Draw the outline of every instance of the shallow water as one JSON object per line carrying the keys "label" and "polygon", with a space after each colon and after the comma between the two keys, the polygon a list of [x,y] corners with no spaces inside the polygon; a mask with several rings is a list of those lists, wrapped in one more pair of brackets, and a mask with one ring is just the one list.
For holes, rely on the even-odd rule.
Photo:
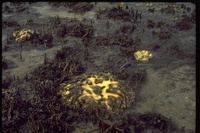
{"label": "shallow water", "polygon": [[[142,19],[138,19],[137,23],[137,27],[131,34],[127,34],[129,38],[136,39],[137,37],[142,40],[136,48],[138,50],[146,50],[153,53],[153,58],[146,62],[136,61],[133,55],[126,57],[120,55],[120,45],[103,46],[99,46],[93,43],[92,47],[88,47],[90,60],[87,63],[86,72],[102,71],[106,70],[111,71],[118,71],[133,72],[138,69],[146,69],[147,73],[147,80],[140,89],[135,102],[129,110],[139,113],[155,112],[173,120],[177,125],[179,129],[185,128],[185,133],[190,132],[194,132],[196,128],[195,117],[196,119],[196,76],[195,78],[196,72],[196,61],[195,57],[186,56],[189,54],[196,55],[196,23],[192,24],[192,28],[187,31],[181,31],[173,27],[177,21],[181,20],[183,14],[190,15],[195,8],[195,5],[191,3],[184,3],[188,7],[192,10],[188,12],[178,11],[173,14],[171,13],[161,13],[161,8],[165,8],[169,5],[178,9],[181,9],[182,3],[154,3],[150,6],[146,5],[149,3],[133,2],[128,2],[121,7],[125,9],[126,5],[136,11],[142,12]],[[94,37],[110,35],[110,41],[116,36],[116,31],[124,24],[130,24],[130,22],[125,22],[121,20],[115,20],[104,17],[100,17],[100,19],[96,19],[96,13],[100,7],[102,9],[116,7],[116,3],[106,2],[97,2],[94,6],[92,10],[82,14],[70,12],[69,8],[61,8],[53,7],[45,2],[39,3],[27,4],[29,14],[27,11],[16,13],[10,13],[4,12],[2,15],[4,20],[2,21],[10,19],[15,21],[20,24],[22,28],[41,29],[46,29],[51,17],[59,16],[62,24],[71,19],[76,19],[84,22],[90,24],[93,19]],[[43,63],[45,52],[49,59],[53,59],[55,52],[65,46],[79,47],[81,52],[79,54],[80,59],[83,57],[84,46],[79,38],[68,36],[61,40],[57,38],[53,30],[52,31],[54,38],[53,43],[53,47],[49,48],[41,45],[37,46],[31,46],[28,44],[22,48],[22,59],[20,59],[20,46],[16,44],[10,44],[8,50],[2,52],[3,57],[7,60],[9,68],[3,71],[3,78],[14,75],[22,77],[27,73],[36,68],[38,65]],[[162,21],[172,26],[171,30],[165,27],[168,32],[173,33],[169,39],[161,39],[156,35],[152,35],[152,30],[157,32],[162,31],[158,28],[147,28],[147,20],[151,20],[156,23]],[[12,27],[7,27],[2,29],[2,48],[3,50],[7,35],[10,35],[16,30]],[[170,48],[172,44],[178,44],[179,48],[183,50],[187,54],[172,54]],[[30,25],[25,25],[25,19],[32,19],[34,22],[39,24],[38,26]],[[157,43],[160,47],[154,51],[152,46]],[[129,61],[130,65],[122,70],[122,66]],[[109,23],[109,28],[105,28],[107,20]],[[154,8],[155,9],[154,13],[147,11]],[[10,5],[10,3],[3,3],[3,7],[6,5]],[[85,64],[83,58],[81,61]]]}

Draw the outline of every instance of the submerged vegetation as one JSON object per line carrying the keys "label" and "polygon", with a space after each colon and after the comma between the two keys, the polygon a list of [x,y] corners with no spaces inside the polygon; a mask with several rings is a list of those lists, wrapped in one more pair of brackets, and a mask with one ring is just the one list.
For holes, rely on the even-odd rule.
{"label": "submerged vegetation", "polygon": [[[138,110],[134,110],[138,105],[140,97],[140,92],[148,81],[149,74],[143,65],[149,64],[154,67],[158,64],[152,61],[163,60],[172,60],[178,58],[188,59],[195,62],[196,52],[181,47],[181,43],[174,41],[176,31],[183,33],[194,28],[196,21],[196,11],[185,7],[184,5],[176,6],[171,5],[157,8],[151,3],[145,4],[143,10],[134,9],[125,2],[109,3],[110,6],[102,6],[102,3],[90,2],[50,2],[46,5],[53,10],[61,9],[65,12],[74,14],[74,18],[65,18],[58,15],[44,18],[40,17],[44,15],[38,12],[32,15],[37,18],[41,18],[41,20],[25,19],[25,25],[21,20],[18,22],[13,19],[3,19],[2,23],[3,31],[8,30],[6,38],[2,45],[5,53],[15,50],[20,52],[20,57],[23,51],[27,51],[31,49],[41,50],[45,50],[43,62],[30,71],[19,77],[15,75],[4,77],[2,81],[2,119],[3,123],[2,128],[5,133],[15,132],[52,133],[92,132],[95,131],[105,133],[142,133],[151,131],[154,132],[172,133],[178,131],[183,132],[172,119],[155,112],[138,113]],[[11,2],[3,6],[3,13],[13,15],[19,15],[25,13],[28,17],[32,13],[29,7],[38,3]],[[152,16],[157,13],[169,15],[173,15],[177,13],[182,13],[180,18],[171,22],[149,18],[145,14]],[[13,66],[12,61],[2,58],[2,72],[10,70]],[[83,18],[82,20],[75,17],[76,13],[81,16],[88,12],[91,16],[94,11],[94,19]],[[95,128],[87,129],[82,130],[79,125],[84,124],[92,123]],[[49,56],[48,51],[53,51],[54,55]],[[21,47],[14,45],[16,41]],[[25,43],[25,47],[21,46]],[[188,14],[183,13],[188,12]]]}

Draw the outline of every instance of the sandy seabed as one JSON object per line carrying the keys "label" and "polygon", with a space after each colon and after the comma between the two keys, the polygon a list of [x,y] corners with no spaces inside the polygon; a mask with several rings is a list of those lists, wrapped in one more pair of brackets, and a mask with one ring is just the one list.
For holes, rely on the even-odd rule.
{"label": "sandy seabed", "polygon": [[[53,3],[40,2],[28,3],[13,3],[7,2],[2,5],[3,10],[2,17],[2,62],[4,65],[2,68],[2,75],[3,81],[10,77],[18,77],[20,80],[44,63],[45,54],[48,61],[53,60],[57,52],[64,47],[69,47],[77,49],[76,56],[80,61],[86,72],[93,72],[108,71],[122,73],[132,73],[140,69],[145,69],[147,76],[146,80],[137,91],[136,99],[130,108],[124,110],[124,112],[131,111],[135,113],[145,114],[150,112],[159,114],[173,121],[177,127],[176,132],[194,133],[196,129],[196,125],[195,121],[196,115],[196,48],[196,8],[194,4],[190,3],[147,3],[127,2],[123,3],[109,2],[91,2],[91,9],[81,11],[73,6],[68,6],[57,5]],[[16,31],[25,28],[30,29],[41,35],[47,34],[52,36],[52,40],[47,43],[43,41],[31,43],[30,41],[25,42],[22,47],[12,38],[12,34]],[[77,34],[68,29],[68,33],[61,34],[63,25],[67,25],[74,22],[80,22],[91,28],[92,32],[85,30],[83,35]],[[10,98],[3,97],[3,101],[7,102],[8,106],[3,106],[3,130],[8,133],[7,124],[15,125],[10,120],[16,122],[14,118],[9,118],[9,113],[14,117],[15,113],[8,109],[12,104]],[[76,123],[74,130],[68,132],[103,132],[98,126],[91,122],[86,123]],[[18,86],[23,88],[19,92],[22,100],[29,102],[38,97],[31,88],[26,87],[29,83],[20,82]],[[134,51],[145,50],[149,51],[153,54],[153,58],[146,62],[138,61],[134,59]],[[113,8],[126,11],[131,10],[136,14],[129,18],[120,17],[112,18],[115,14],[107,14]],[[26,122],[17,128],[18,132],[36,132],[37,130],[30,129],[30,115],[23,116]],[[14,94],[17,90],[11,90],[14,88],[8,86],[8,88],[3,88],[1,93],[6,94],[9,92]],[[89,40],[84,38],[87,33]],[[150,132],[149,129],[142,132]],[[45,36],[41,39],[45,40]]]}

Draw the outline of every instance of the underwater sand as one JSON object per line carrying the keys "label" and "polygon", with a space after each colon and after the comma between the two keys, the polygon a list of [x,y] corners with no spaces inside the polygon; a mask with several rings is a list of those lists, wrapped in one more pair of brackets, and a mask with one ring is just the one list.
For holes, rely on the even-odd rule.
{"label": "underwater sand", "polygon": [[[128,61],[132,66],[125,68],[125,71],[130,71],[140,69],[146,69],[147,73],[147,80],[140,90],[138,95],[130,110],[137,113],[144,113],[153,112],[161,114],[175,122],[180,129],[184,127],[185,133],[195,132],[196,126],[195,120],[196,118],[196,64],[191,58],[185,57],[181,57],[178,55],[170,55],[166,49],[173,43],[178,43],[181,48],[188,52],[195,54],[196,48],[196,22],[190,30],[186,31],[182,31],[175,29],[173,29],[171,38],[166,40],[161,40],[156,36],[152,36],[152,29],[147,28],[145,25],[146,21],[150,19],[156,22],[163,20],[165,23],[174,24],[173,18],[178,16],[178,20],[181,19],[182,12],[176,12],[174,15],[160,12],[160,8],[169,5],[176,5],[180,7],[181,3],[155,3],[150,7],[145,6],[148,3],[143,3],[127,2],[126,5],[142,12],[142,18],[138,23],[138,28],[130,35],[133,39],[137,37],[141,38],[141,44],[138,49],[151,51],[153,54],[153,58],[146,62],[135,61],[133,56],[128,58],[119,56],[119,47],[115,45],[111,47],[97,47],[89,49],[91,61],[87,65],[87,71],[97,71],[110,69],[115,66],[115,70],[119,68]],[[61,18],[76,19],[81,20],[85,19],[94,21],[93,25],[94,27],[94,36],[103,35],[110,33],[112,34],[122,25],[129,22],[115,21],[109,18],[110,25],[109,29],[105,29],[107,18],[96,19],[95,13],[99,7],[103,9],[103,8],[116,6],[116,3],[102,2],[97,2],[91,11],[81,14],[69,12],[69,9],[52,7],[48,3],[43,2],[39,3],[27,4],[29,13],[25,11],[18,13],[2,13],[3,21],[9,18],[18,22],[23,28],[27,27],[31,27],[24,24],[26,19],[31,19],[40,24],[47,24],[49,17],[59,16]],[[3,79],[9,76],[15,75],[21,77],[28,73],[44,62],[44,54],[47,54],[48,59],[52,59],[54,56],[57,50],[61,49],[61,45],[62,41],[57,38],[53,40],[53,47],[49,48],[44,46],[23,46],[22,59],[20,59],[20,46],[16,44],[10,45],[7,51],[2,51],[2,55],[7,61],[9,69],[3,70]],[[13,33],[14,28],[2,28],[2,50],[6,40],[6,36]],[[63,46],[74,46],[76,41],[81,43],[80,38],[70,37],[66,37],[67,41]],[[153,52],[151,44],[155,43],[160,43],[161,48]],[[184,3],[186,6],[191,8],[190,13],[196,8],[194,4],[190,3]],[[155,12],[153,13],[149,12],[148,9],[155,7]],[[11,4],[9,3],[3,3],[3,6]],[[117,65],[114,63],[118,60],[120,60]],[[112,59],[112,61],[108,63],[108,59]],[[37,26],[31,26],[36,29],[37,29]],[[32,90],[23,90],[27,92]],[[38,29],[42,29],[41,25]]]}

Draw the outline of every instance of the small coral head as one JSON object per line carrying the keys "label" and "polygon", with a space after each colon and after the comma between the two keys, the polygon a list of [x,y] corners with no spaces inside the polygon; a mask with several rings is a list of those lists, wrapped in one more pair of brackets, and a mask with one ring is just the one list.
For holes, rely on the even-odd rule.
{"label": "small coral head", "polygon": [[136,60],[143,61],[147,61],[154,56],[153,55],[153,54],[148,51],[144,50],[140,51],[138,51],[134,53],[134,56]]}
{"label": "small coral head", "polygon": [[103,109],[113,113],[118,112],[122,109],[128,107],[134,99],[135,94],[133,90],[127,87],[127,85],[121,81],[115,80],[111,74],[109,73],[99,73],[101,74],[96,74],[86,75],[82,76],[82,81],[80,77],[77,78],[81,81],[74,83],[63,83],[60,85],[61,89],[60,94],[62,95],[63,101],[66,104],[70,107],[76,108],[80,107],[84,110],[88,110],[89,107],[93,106],[97,106]]}
{"label": "small coral head", "polygon": [[29,39],[33,36],[34,32],[29,29],[23,29],[18,31],[17,31],[13,33],[13,36],[17,42],[18,43],[22,43],[26,41],[31,40]]}

